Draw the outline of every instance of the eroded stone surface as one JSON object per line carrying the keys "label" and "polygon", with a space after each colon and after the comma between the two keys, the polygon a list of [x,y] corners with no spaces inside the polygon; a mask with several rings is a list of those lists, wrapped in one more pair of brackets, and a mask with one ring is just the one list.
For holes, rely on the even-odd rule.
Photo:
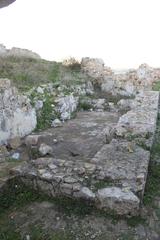
{"label": "eroded stone surface", "polygon": [[68,160],[74,159],[74,161],[78,160],[82,160],[87,161],[91,159],[103,145],[105,142],[105,134],[103,130],[108,126],[112,127],[115,126],[119,118],[119,114],[110,112],[79,112],[75,119],[65,122],[61,128],[54,128],[44,131],[46,132],[39,133],[39,137],[36,135],[31,135],[26,138],[26,143],[32,145],[32,141],[37,140],[38,146],[44,142],[48,145],[52,147],[53,151],[53,157]]}
{"label": "eroded stone surface", "polygon": [[155,132],[157,119],[158,110],[159,96],[159,92],[147,91],[137,95],[135,99],[130,102],[130,109],[127,113],[120,117],[119,121],[116,127],[116,135],[121,137],[130,138],[140,138],[144,145],[145,144],[151,147],[152,145],[153,137]]}
{"label": "eroded stone surface", "polygon": [[10,80],[6,79],[0,79],[0,144],[6,143],[7,140],[17,137],[23,137],[28,134],[32,132],[36,126],[36,122],[37,123],[35,110],[32,108],[29,100],[26,96],[20,95],[18,93],[16,88],[11,86]]}
{"label": "eroded stone surface", "polygon": [[140,202],[137,196],[134,195],[133,192],[126,190],[126,191],[116,187],[110,187],[106,188],[98,190],[97,197],[97,207],[101,209],[108,209],[114,211],[120,215],[129,214],[129,213],[132,215],[136,215],[139,208],[139,202]]}
{"label": "eroded stone surface", "polygon": [[71,119],[71,114],[75,112],[77,108],[78,104],[78,99],[80,98],[76,97],[72,96],[74,95],[69,95],[64,97],[60,97],[56,100],[58,107],[57,105],[57,110],[60,114],[61,118],[62,121],[66,120]]}
{"label": "eroded stone surface", "polygon": [[133,143],[128,141],[122,141],[113,139],[110,144],[105,144],[102,148],[95,156],[92,160],[97,165],[103,166],[101,171],[97,174],[97,178],[103,179],[107,179],[111,182],[114,182],[114,184],[130,190],[138,194],[144,190],[147,173],[148,165],[150,157],[150,152],[145,150]]}
{"label": "eroded stone surface", "polygon": [[145,90],[151,90],[152,88],[153,83],[159,80],[160,74],[160,69],[155,69],[145,64],[140,65],[138,69],[131,69],[123,71],[114,71],[110,69],[111,68],[105,66],[103,60],[99,59],[89,58],[83,58],[81,64],[82,70],[95,79],[95,82],[98,83],[101,88],[102,91],[106,92],[111,93],[114,95],[121,94],[119,95],[129,96],[136,95],[138,91],[139,92]]}

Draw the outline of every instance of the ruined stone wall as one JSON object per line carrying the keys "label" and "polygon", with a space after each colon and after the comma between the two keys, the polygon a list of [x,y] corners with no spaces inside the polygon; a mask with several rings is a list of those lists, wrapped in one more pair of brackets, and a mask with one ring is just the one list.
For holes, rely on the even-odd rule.
{"label": "ruined stone wall", "polygon": [[20,95],[18,93],[16,88],[11,86],[11,84],[10,80],[6,79],[0,79],[0,144],[4,143],[8,140],[15,137],[20,136],[18,137],[23,137],[33,131],[36,126],[37,121],[36,120],[36,115],[35,111],[31,106],[29,100],[26,96]]}
{"label": "ruined stone wall", "polygon": [[115,71],[111,70],[111,68],[105,66],[103,61],[101,59],[83,58],[81,63],[81,67],[84,72],[85,72],[95,80],[95,83],[98,83],[101,88],[102,91],[106,92],[111,93],[114,95],[120,95],[129,96],[136,95],[136,93],[145,90],[151,90],[152,88],[153,83],[160,79],[160,69],[155,69],[145,64],[140,65],[138,69],[130,69],[126,71]]}
{"label": "ruined stone wall", "polygon": [[12,56],[19,57],[26,57],[31,58],[40,59],[40,56],[38,54],[26,49],[17,48],[13,47],[12,49],[8,49],[2,44],[0,44],[0,57],[8,57]]}
{"label": "ruined stone wall", "polygon": [[[122,108],[128,104],[130,108],[128,112],[121,116],[117,124],[113,126],[108,125],[103,130],[103,134],[105,135],[106,141],[94,156],[88,159],[81,160],[82,158],[77,161],[65,158],[63,159],[51,157],[41,157],[35,160],[31,160],[30,164],[26,164],[19,168],[13,169],[13,173],[19,175],[24,183],[35,189],[43,192],[52,197],[63,196],[89,201],[96,205],[96,207],[105,211],[113,211],[120,215],[138,215],[141,201],[142,201],[148,172],[148,168],[150,157],[150,152],[153,142],[154,135],[156,130],[156,125],[158,112],[159,96],[159,92],[147,91],[137,95],[135,99],[120,100],[119,105]],[[42,136],[38,135],[31,135],[26,138],[26,145],[35,147]],[[52,147],[42,144],[47,150],[52,151]]]}

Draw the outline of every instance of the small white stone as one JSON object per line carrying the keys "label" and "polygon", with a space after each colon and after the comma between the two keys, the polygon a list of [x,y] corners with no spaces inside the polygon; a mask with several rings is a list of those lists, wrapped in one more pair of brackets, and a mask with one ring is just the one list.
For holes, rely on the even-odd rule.
{"label": "small white stone", "polygon": [[39,174],[41,174],[41,175],[45,173],[47,171],[44,169],[38,169]]}
{"label": "small white stone", "polygon": [[56,120],[52,121],[51,126],[56,128],[57,127],[62,127],[62,122],[58,119],[54,119]]}
{"label": "small white stone", "polygon": [[78,192],[74,192],[74,196],[77,198],[81,198],[87,200],[94,200],[95,199],[95,195],[90,189],[86,187],[82,187],[80,191]]}
{"label": "small white stone", "polygon": [[57,167],[57,166],[53,164],[49,164],[48,167],[52,170],[56,169]]}
{"label": "small white stone", "polygon": [[43,108],[43,101],[41,100],[39,100],[35,102],[35,109],[38,110]]}
{"label": "small white stone", "polygon": [[44,89],[43,88],[39,86],[36,91],[38,92],[36,93],[43,94],[44,94]]}
{"label": "small white stone", "polygon": [[52,147],[51,147],[44,143],[43,142],[40,146],[39,151],[42,156],[44,156],[48,154],[51,154],[52,152]]}
{"label": "small white stone", "polygon": [[68,177],[63,180],[67,183],[76,183],[78,181],[76,179],[71,177]]}
{"label": "small white stone", "polygon": [[11,156],[13,158],[11,159],[19,160],[20,158],[20,153],[17,152],[15,153]]}
{"label": "small white stone", "polygon": [[48,172],[46,172],[42,174],[42,178],[49,180],[53,178],[52,174]]}
{"label": "small white stone", "polygon": [[57,139],[53,139],[54,144],[55,143],[58,143],[58,140]]}
{"label": "small white stone", "polygon": [[30,235],[26,235],[26,240],[30,240],[30,238],[31,240]]}

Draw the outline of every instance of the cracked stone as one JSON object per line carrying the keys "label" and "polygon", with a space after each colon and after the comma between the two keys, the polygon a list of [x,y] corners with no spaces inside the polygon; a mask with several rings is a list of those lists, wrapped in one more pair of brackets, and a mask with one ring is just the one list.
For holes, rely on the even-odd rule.
{"label": "cracked stone", "polygon": [[134,192],[128,191],[124,191],[124,190],[117,187],[109,187],[107,188],[99,189],[96,195],[97,201],[97,207],[100,209],[109,210],[113,210],[118,214],[120,215],[127,214],[137,215],[138,213],[138,212],[140,201],[137,196],[132,193]]}
{"label": "cracked stone", "polygon": [[69,183],[76,183],[77,181],[77,179],[70,177],[68,177],[64,179],[64,182]]}
{"label": "cracked stone", "polygon": [[44,143],[42,143],[39,148],[39,151],[42,156],[46,156],[45,155],[53,153],[52,152],[52,147],[51,147],[48,145]]}
{"label": "cracked stone", "polygon": [[85,200],[89,200],[93,201],[95,199],[95,195],[90,189],[86,187],[82,187],[80,191],[78,192],[74,192],[73,195],[74,196],[77,198],[81,198]]}

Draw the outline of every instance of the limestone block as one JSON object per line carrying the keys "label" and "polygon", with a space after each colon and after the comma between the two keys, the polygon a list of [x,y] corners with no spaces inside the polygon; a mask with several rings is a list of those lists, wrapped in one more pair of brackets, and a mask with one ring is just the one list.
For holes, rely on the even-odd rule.
{"label": "limestone block", "polygon": [[23,137],[28,134],[32,132],[35,128],[37,123],[36,113],[34,108],[32,108],[32,107],[29,100],[26,96],[20,95],[18,93],[16,88],[12,87],[10,81],[7,79],[0,79],[0,144],[6,143],[7,141],[8,140],[17,137]]}
{"label": "limestone block", "polygon": [[140,200],[130,191],[126,191],[117,187],[107,187],[109,188],[105,188],[98,190],[96,197],[97,198],[96,201],[97,208],[107,210],[113,211],[118,214],[121,215],[131,215],[133,216],[138,214]]}

